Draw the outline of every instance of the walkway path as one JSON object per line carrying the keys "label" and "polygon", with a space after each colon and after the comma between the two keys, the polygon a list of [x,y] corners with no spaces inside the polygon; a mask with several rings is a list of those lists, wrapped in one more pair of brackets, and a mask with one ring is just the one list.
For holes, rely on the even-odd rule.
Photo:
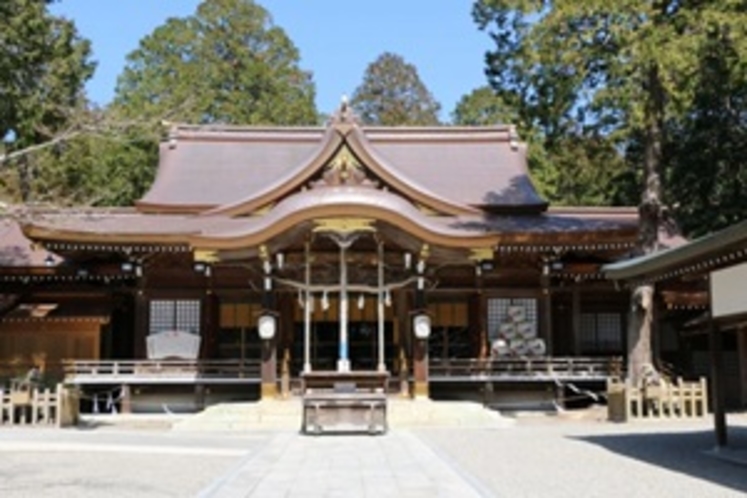
{"label": "walkway path", "polygon": [[480,492],[477,484],[471,482],[418,438],[407,431],[394,431],[386,436],[374,437],[355,435],[330,435],[322,437],[312,437],[286,433],[275,436],[262,450],[248,456],[232,471],[202,491],[201,497],[233,498],[250,496],[254,498],[275,497],[404,497],[452,497],[469,498],[489,495]]}

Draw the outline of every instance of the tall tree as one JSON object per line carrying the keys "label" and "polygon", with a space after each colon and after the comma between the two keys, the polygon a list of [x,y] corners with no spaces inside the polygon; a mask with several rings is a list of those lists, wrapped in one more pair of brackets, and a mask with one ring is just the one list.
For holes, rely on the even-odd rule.
{"label": "tall tree", "polygon": [[695,77],[697,82],[691,103],[687,107],[688,111],[679,119],[668,122],[669,138],[665,152],[671,164],[667,177],[668,188],[667,196],[671,201],[674,215],[681,221],[683,230],[694,236],[703,235],[747,218],[747,204],[744,200],[744,194],[747,190],[747,64],[739,58],[730,32],[714,26],[700,51],[700,66]]}
{"label": "tall tree", "polygon": [[513,94],[497,90],[489,86],[484,86],[476,89],[461,98],[452,113],[452,121],[455,125],[468,126],[484,126],[498,124],[509,124],[515,126],[523,140],[528,141],[528,160],[534,183],[543,197],[547,199],[555,199],[557,190],[557,170],[550,159],[541,135],[535,127],[527,126],[516,107],[518,101]]}
{"label": "tall tree", "polygon": [[451,116],[455,125],[482,125],[505,123],[516,125],[519,135],[529,143],[528,156],[529,167],[535,184],[544,198],[556,204],[571,205],[610,205],[616,198],[617,179],[625,170],[625,162],[611,140],[600,133],[593,127],[575,126],[549,137],[546,130],[536,124],[527,105],[521,103],[517,95],[504,89],[497,91],[488,85],[477,89],[462,97]]}
{"label": "tall tree", "polygon": [[[663,212],[661,181],[663,169],[664,124],[672,117],[677,116],[693,91],[691,75],[698,70],[697,47],[702,46],[708,27],[719,26],[728,30],[738,41],[734,46],[745,51],[745,33],[747,18],[743,2],[707,0],[700,2],[684,2],[677,0],[623,0],[616,2],[597,0],[562,0],[551,2],[532,0],[479,0],[475,5],[475,17],[481,27],[489,29],[497,49],[488,55],[488,72],[495,86],[502,85],[518,92],[525,104],[549,111],[535,114],[548,129],[548,135],[556,134],[572,114],[579,123],[592,123],[601,131],[623,139],[637,135],[642,143],[642,179],[638,249],[642,255],[657,250],[659,228]],[[633,293],[634,311],[628,333],[628,372],[633,381],[637,381],[644,365],[652,362],[650,341],[653,299],[651,286],[640,286]]]}
{"label": "tall tree", "polygon": [[401,56],[386,51],[367,67],[362,82],[353,93],[351,104],[366,124],[389,126],[418,125],[439,125],[438,113],[441,107],[421,80],[415,66],[406,62]]}
{"label": "tall tree", "polygon": [[54,16],[48,10],[49,0],[4,0],[0,5],[0,18],[4,19],[0,26],[0,140],[4,142],[0,147],[0,163],[11,164],[14,175],[4,175],[2,183],[17,183],[20,200],[26,202],[31,200],[32,186],[38,174],[34,156],[20,155],[12,159],[13,152],[55,140],[69,128],[75,126],[76,113],[83,98],[84,84],[92,76],[95,65],[90,59],[90,43],[79,36],[73,23],[66,19]]}
{"label": "tall tree", "polygon": [[128,55],[126,66],[118,81],[114,103],[125,115],[154,117],[197,123],[302,125],[317,123],[317,115],[314,103],[315,90],[310,74],[299,68],[299,52],[282,28],[274,25],[268,12],[252,0],[203,0],[195,14],[184,18],[172,18],[141,41],[139,48]]}
{"label": "tall tree", "polygon": [[463,96],[457,104],[452,114],[452,120],[454,124],[466,126],[484,126],[498,124],[508,124],[519,125],[518,121],[518,113],[509,105],[505,102],[503,97],[497,93],[491,86],[482,86]]}

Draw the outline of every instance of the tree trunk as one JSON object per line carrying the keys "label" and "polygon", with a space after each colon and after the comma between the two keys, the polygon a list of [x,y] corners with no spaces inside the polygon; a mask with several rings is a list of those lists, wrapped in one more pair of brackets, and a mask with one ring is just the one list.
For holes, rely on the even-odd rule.
{"label": "tree trunk", "polygon": [[652,356],[651,337],[653,314],[653,298],[654,290],[653,285],[639,285],[633,292],[631,298],[632,302],[630,319],[628,325],[628,378],[633,385],[639,385],[644,375],[652,364]]}
{"label": "tree trunk", "polygon": [[[648,70],[644,87],[647,94],[645,105],[644,162],[644,185],[639,213],[638,255],[645,255],[655,252],[658,248],[658,235],[661,216],[661,190],[659,173],[662,159],[662,124],[664,113],[664,92],[656,65],[652,64]],[[654,290],[652,285],[638,285],[631,294],[631,316],[628,329],[628,377],[634,384],[638,384],[644,371],[652,366],[652,356],[651,339],[653,315]]]}

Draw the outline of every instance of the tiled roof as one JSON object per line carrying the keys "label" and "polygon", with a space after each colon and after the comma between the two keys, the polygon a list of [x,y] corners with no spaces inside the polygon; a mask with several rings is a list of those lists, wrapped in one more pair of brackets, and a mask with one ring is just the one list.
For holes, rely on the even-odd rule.
{"label": "tiled roof", "polygon": [[412,128],[405,127],[367,128],[353,124],[331,125],[327,128],[179,127],[174,128],[168,141],[161,144],[159,169],[153,186],[138,204],[145,211],[202,211],[251,199],[292,180],[303,181],[322,167],[341,144],[352,145],[390,177],[413,189],[454,204],[489,209],[506,209],[519,208],[543,211],[547,204],[535,190],[527,171],[525,146],[519,143],[511,127],[448,127]]}
{"label": "tiled roof", "polygon": [[0,266],[5,267],[39,267],[48,265],[47,258],[51,256],[51,264],[58,263],[60,259],[53,254],[41,247],[35,245],[24,235],[16,221],[11,218],[0,219]]}

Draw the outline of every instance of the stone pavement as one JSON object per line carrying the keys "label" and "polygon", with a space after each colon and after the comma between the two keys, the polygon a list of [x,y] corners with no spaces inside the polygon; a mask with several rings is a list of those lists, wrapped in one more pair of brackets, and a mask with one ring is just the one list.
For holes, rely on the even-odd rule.
{"label": "stone pavement", "polygon": [[451,497],[470,498],[490,495],[440,456],[418,438],[407,431],[394,431],[384,436],[345,435],[306,436],[286,433],[275,436],[262,450],[248,456],[233,470],[202,491],[200,497],[236,498],[241,497],[265,498],[274,497],[401,497],[406,498]]}
{"label": "stone pavement", "polygon": [[463,472],[476,476],[496,497],[540,497],[567,498],[590,497],[613,498],[644,497],[662,498],[703,497],[744,498],[747,494],[747,460],[742,459],[747,449],[747,419],[732,417],[729,423],[730,447],[714,452],[715,440],[711,419],[658,421],[645,421],[617,424],[596,420],[560,420],[556,417],[535,417],[519,421],[513,429],[502,431],[464,431],[442,430],[416,431],[416,433],[458,463]]}
{"label": "stone pavement", "polygon": [[570,497],[628,498],[632,496],[680,498],[684,496],[747,497],[747,467],[732,463],[747,451],[747,417],[730,417],[730,447],[715,454],[711,419],[642,423],[612,424],[596,418],[569,419],[537,415],[518,417],[514,424],[497,427],[450,427],[394,428],[385,436],[349,435],[301,436],[297,428],[225,432],[189,432],[168,430],[164,419],[150,421],[123,419],[124,424],[65,430],[12,428],[0,430],[0,498],[174,497],[330,497],[339,496]]}

